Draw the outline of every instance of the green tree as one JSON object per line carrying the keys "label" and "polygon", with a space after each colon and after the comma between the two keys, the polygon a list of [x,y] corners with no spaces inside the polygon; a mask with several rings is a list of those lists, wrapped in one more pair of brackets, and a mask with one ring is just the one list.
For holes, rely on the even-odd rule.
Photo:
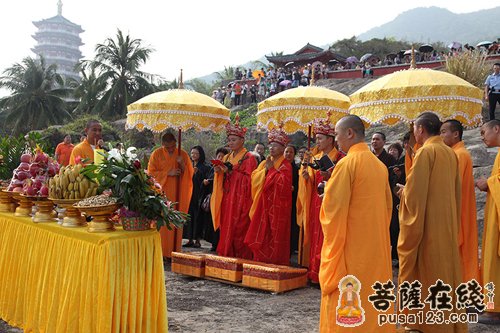
{"label": "green tree", "polygon": [[172,89],[178,89],[179,87],[179,82],[176,80],[178,79],[175,79],[171,81],[162,81],[158,84],[155,86],[155,90],[158,91],[162,91]]}
{"label": "green tree", "polygon": [[62,123],[64,120],[71,117],[67,110],[67,106],[64,98],[70,95],[71,89],[65,86],[64,78],[56,72],[57,66],[54,64],[47,66],[43,56],[38,59],[27,57],[21,63],[17,63],[3,72],[4,75],[0,77],[0,87],[10,90],[12,94],[0,99],[0,109],[5,117],[5,121],[11,129],[13,135],[47,127],[51,125]]}
{"label": "green tree", "polygon": [[102,44],[98,44],[95,49],[96,53],[94,60],[87,62],[91,69],[96,70],[101,79],[106,81],[108,85],[107,89],[94,108],[98,114],[107,119],[114,119],[122,117],[126,114],[127,105],[148,94],[155,91],[152,81],[156,76],[140,71],[140,66],[146,63],[154,49],[142,46],[142,40],[138,39],[134,39],[118,30],[116,35],[116,39],[109,38]]}
{"label": "green tree", "polygon": [[[336,53],[345,57],[354,56],[358,57],[358,59],[368,52],[378,56],[380,59],[384,59],[385,56],[391,53],[397,53],[402,50],[407,50],[411,48],[411,43],[404,41],[399,41],[392,38],[382,38],[384,39],[375,38],[365,41],[358,40],[355,36],[337,41],[331,46],[331,50]],[[418,50],[418,43],[414,45]]]}
{"label": "green tree", "polygon": [[105,80],[101,77],[97,76],[95,69],[81,68],[80,72],[81,74],[81,82],[74,82],[75,88],[73,93],[75,97],[79,102],[77,106],[74,111],[74,113],[79,114],[85,114],[94,113],[97,105],[100,99],[103,95],[105,91],[107,84]]}
{"label": "green tree", "polygon": [[187,82],[186,81],[186,85],[193,89],[195,91],[206,95],[211,96],[214,89],[212,85],[211,85],[206,82],[199,79],[193,79]]}
{"label": "green tree", "polygon": [[215,73],[217,76],[217,81],[232,80],[235,78],[235,74],[236,68],[232,66],[224,66],[224,70],[220,72],[215,72]]}

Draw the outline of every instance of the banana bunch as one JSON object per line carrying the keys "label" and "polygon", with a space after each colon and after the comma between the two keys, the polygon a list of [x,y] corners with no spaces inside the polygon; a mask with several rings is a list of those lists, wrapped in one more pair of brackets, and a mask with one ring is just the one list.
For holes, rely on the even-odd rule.
{"label": "banana bunch", "polygon": [[80,174],[83,165],[78,164],[73,166],[64,166],[60,168],[59,173],[49,180],[49,197],[56,199],[83,199],[96,195],[98,186],[97,183],[91,181],[86,177]]}

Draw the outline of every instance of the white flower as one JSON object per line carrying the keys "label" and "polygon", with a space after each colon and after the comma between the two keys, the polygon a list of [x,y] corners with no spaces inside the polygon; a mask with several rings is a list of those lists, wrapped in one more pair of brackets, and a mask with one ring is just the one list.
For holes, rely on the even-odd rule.
{"label": "white flower", "polygon": [[122,162],[122,156],[118,149],[114,148],[108,152],[108,160],[111,160],[113,158],[119,162]]}
{"label": "white flower", "polygon": [[126,152],[126,156],[131,160],[136,158],[137,156],[137,154],[135,153],[137,149],[134,147],[129,147]]}

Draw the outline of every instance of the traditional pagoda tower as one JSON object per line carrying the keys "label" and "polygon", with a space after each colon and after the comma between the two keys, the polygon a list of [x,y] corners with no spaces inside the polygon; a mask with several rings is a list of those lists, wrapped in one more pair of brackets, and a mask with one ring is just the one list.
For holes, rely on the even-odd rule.
{"label": "traditional pagoda tower", "polygon": [[33,24],[39,29],[32,37],[37,41],[37,45],[31,50],[36,54],[45,58],[47,65],[53,64],[57,64],[57,72],[64,76],[80,80],[79,74],[74,68],[78,61],[82,58],[82,54],[79,48],[83,44],[79,35],[84,31],[81,26],[71,22],[62,16],[62,1],[58,0],[58,15],[51,18],[33,22]]}

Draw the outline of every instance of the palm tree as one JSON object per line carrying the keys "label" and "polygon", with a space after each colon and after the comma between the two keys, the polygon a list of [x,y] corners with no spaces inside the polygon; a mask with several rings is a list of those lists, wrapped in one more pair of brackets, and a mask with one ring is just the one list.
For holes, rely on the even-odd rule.
{"label": "palm tree", "polygon": [[96,75],[96,70],[87,68],[83,63],[80,67],[81,78],[80,82],[75,82],[74,97],[80,101],[74,111],[77,114],[84,114],[95,113],[97,104],[102,97],[106,88],[107,84],[103,78]]}
{"label": "palm tree", "polygon": [[0,110],[12,130],[13,135],[26,132],[30,130],[41,129],[56,124],[60,124],[66,119],[71,117],[67,110],[67,105],[63,98],[68,97],[72,89],[65,87],[64,79],[56,72],[57,66],[53,64],[47,67],[44,58],[34,59],[27,56],[21,63],[17,63],[5,70],[0,78],[0,86],[9,90],[13,93],[0,99]]}
{"label": "palm tree", "polygon": [[229,67],[224,66],[224,70],[219,72],[215,72],[215,73],[217,76],[217,80],[220,81],[230,80],[234,80],[235,76],[236,68],[232,66],[227,66]]}
{"label": "palm tree", "polygon": [[107,82],[108,86],[102,97],[95,106],[95,110],[102,116],[109,119],[119,118],[125,115],[127,105],[144,96],[154,91],[154,85],[151,83],[155,76],[139,70],[140,66],[146,63],[153,49],[149,47],[143,47],[141,39],[133,39],[128,35],[124,36],[122,32],[118,29],[115,40],[111,38],[106,39],[104,43],[96,46],[96,55],[94,60],[88,62],[91,69],[97,70],[100,77]]}

